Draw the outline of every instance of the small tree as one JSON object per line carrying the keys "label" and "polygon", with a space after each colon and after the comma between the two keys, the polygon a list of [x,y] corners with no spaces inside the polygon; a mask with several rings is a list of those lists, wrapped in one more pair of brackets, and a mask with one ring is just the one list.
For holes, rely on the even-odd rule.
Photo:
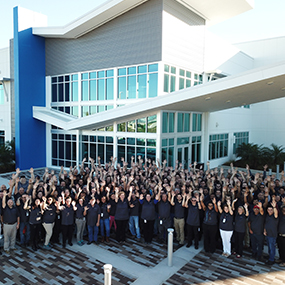
{"label": "small tree", "polygon": [[7,141],[4,145],[0,146],[0,171],[2,172],[6,172],[13,171],[15,168],[15,144],[14,140],[10,141]]}

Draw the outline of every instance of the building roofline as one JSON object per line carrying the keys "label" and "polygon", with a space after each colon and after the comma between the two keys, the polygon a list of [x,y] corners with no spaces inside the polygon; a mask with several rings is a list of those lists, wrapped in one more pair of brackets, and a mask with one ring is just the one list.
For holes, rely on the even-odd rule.
{"label": "building roofline", "polygon": [[[150,0],[107,0],[106,2],[64,26],[52,27],[33,27],[33,34],[36,35],[48,38],[67,38],[71,39],[77,38],[95,29],[134,8]],[[224,0],[211,0],[210,2],[198,0],[175,0],[190,10],[196,13],[205,19],[207,25],[212,25],[230,18],[247,11],[253,8],[254,0],[234,0],[234,6],[232,1]]]}

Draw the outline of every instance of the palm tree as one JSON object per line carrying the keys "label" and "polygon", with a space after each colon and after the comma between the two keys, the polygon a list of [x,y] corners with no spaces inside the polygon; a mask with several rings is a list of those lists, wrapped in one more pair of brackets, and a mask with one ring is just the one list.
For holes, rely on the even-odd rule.
{"label": "palm tree", "polygon": [[256,168],[260,167],[263,163],[263,158],[262,160],[263,154],[262,156],[263,150],[262,145],[259,145],[251,143],[242,143],[237,147],[236,152],[237,157],[240,157],[244,165],[248,163],[251,167],[256,169]]}
{"label": "palm tree", "polygon": [[0,146],[0,168],[1,172],[13,171],[15,168],[15,143],[12,139],[12,141],[6,141],[4,145]]}

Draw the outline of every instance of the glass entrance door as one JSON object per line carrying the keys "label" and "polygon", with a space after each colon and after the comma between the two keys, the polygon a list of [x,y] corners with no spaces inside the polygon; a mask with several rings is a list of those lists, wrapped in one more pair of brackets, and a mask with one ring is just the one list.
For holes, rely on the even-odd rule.
{"label": "glass entrance door", "polygon": [[177,149],[177,159],[179,164],[181,163],[183,164],[183,168],[186,169],[188,168],[189,156],[189,146],[179,146]]}

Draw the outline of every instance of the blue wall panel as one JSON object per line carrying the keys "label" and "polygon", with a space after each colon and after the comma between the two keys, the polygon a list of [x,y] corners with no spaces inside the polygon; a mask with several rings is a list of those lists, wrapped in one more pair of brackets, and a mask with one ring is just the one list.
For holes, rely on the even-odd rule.
{"label": "blue wall panel", "polygon": [[32,29],[27,29],[18,33],[18,10],[16,6],[14,9],[14,64],[15,76],[14,80],[15,88],[15,136],[16,158],[16,167],[23,169],[42,167],[46,167],[46,128],[45,123],[37,120],[33,118],[33,106],[45,106],[45,39],[32,34]]}

